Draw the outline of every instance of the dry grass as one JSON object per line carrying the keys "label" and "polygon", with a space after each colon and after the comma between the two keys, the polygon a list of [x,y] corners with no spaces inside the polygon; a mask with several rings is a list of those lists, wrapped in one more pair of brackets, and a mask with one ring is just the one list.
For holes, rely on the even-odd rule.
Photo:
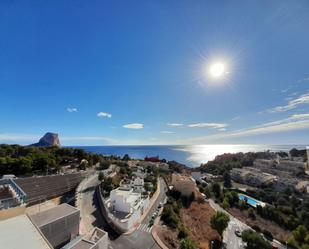
{"label": "dry grass", "polygon": [[[195,242],[199,249],[209,249],[209,241],[215,239],[220,239],[219,235],[216,231],[212,229],[210,225],[210,221],[211,217],[216,213],[210,206],[207,202],[200,203],[196,202],[192,202],[189,208],[181,210],[180,216],[182,221],[188,232],[188,237]],[[165,245],[169,248],[174,249],[179,249],[180,245],[179,239],[177,237],[178,233],[176,229],[171,229],[165,226],[160,225],[162,226],[158,226],[157,233],[160,238]]]}
{"label": "dry grass", "polygon": [[176,249],[180,248],[180,243],[177,237],[178,234],[176,229],[171,229],[165,226],[161,226],[163,225],[157,227],[157,233],[162,242],[169,248],[174,249],[174,248]]}
{"label": "dry grass", "polygon": [[216,213],[210,206],[207,202],[201,203],[193,202],[189,208],[181,210],[181,217],[184,224],[187,230],[188,230],[189,238],[196,242],[199,248],[204,249],[208,249],[209,245],[209,241],[215,239],[219,239],[219,235],[216,231],[212,229],[210,225],[210,221],[211,217]]}
{"label": "dry grass", "polygon": [[276,239],[280,241],[286,241],[289,236],[291,233],[291,231],[287,230],[284,229],[275,223],[268,220],[264,219],[257,215],[255,220],[250,219],[248,216],[246,211],[242,211],[238,209],[234,208],[230,208],[228,211],[235,217],[246,224],[251,227],[253,226],[257,226],[261,228],[263,230],[267,230],[272,233],[273,237]]}

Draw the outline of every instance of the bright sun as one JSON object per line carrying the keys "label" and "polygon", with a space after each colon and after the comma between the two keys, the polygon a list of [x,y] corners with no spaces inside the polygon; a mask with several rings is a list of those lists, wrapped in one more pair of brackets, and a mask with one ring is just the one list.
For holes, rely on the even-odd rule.
{"label": "bright sun", "polygon": [[212,64],[209,69],[209,70],[211,77],[215,78],[219,78],[223,76],[225,72],[225,65],[223,63],[219,62]]}

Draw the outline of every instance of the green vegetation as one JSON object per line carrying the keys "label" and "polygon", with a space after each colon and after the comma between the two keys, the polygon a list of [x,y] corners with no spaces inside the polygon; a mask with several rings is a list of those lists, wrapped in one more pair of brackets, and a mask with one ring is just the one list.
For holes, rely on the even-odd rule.
{"label": "green vegetation", "polygon": [[161,218],[164,223],[168,226],[172,228],[177,228],[180,222],[180,218],[179,216],[180,210],[182,207],[182,205],[180,199],[178,199],[178,200],[170,196],[168,196],[168,198],[167,202],[164,206],[164,207]]}
{"label": "green vegetation", "polygon": [[196,247],[195,243],[193,243],[195,242],[187,238],[183,238],[185,239],[181,239],[180,244],[180,248],[183,249],[195,249]]}
{"label": "green vegetation", "polygon": [[264,207],[258,206],[255,213],[265,219],[270,220],[285,228],[289,230],[294,230],[300,225],[304,225],[309,230],[309,200],[308,196],[300,193],[295,192],[291,189],[287,189],[282,192],[276,192],[271,189],[267,189],[249,190],[247,191],[249,195],[261,200],[272,205],[267,205]]}
{"label": "green vegetation", "polygon": [[52,173],[56,172],[60,170],[62,166],[68,165],[72,165],[72,167],[79,167],[79,163],[84,159],[89,163],[80,166],[81,168],[85,168],[97,163],[101,163],[107,161],[106,157],[97,154],[87,153],[81,149],[68,148],[50,147],[35,147],[15,145],[8,145],[2,144],[0,147],[0,175],[7,174],[13,174],[18,176],[28,174],[38,173],[45,174]]}
{"label": "green vegetation", "polygon": [[295,248],[299,248],[304,249],[309,248],[309,233],[308,229],[304,226],[303,225],[299,225],[292,233],[287,242],[288,245]]}
{"label": "green vegetation", "polygon": [[276,157],[276,154],[268,151],[264,152],[250,152],[246,153],[226,154],[220,155],[216,157],[213,161],[210,161],[205,164],[201,164],[200,169],[203,172],[205,172],[217,175],[222,175],[233,168],[240,168],[246,166],[252,166],[255,159],[272,159]]}
{"label": "green vegetation", "polygon": [[131,159],[128,154],[125,154],[123,158],[122,159],[123,161],[127,161],[131,160]]}
{"label": "green vegetation", "polygon": [[292,157],[303,157],[304,161],[308,160],[307,159],[307,157],[306,150],[298,150],[295,148],[294,148],[289,151],[291,152],[289,152]]}
{"label": "green vegetation", "polygon": [[164,206],[164,208],[161,216],[161,220],[169,227],[177,230],[179,240],[181,245],[180,248],[189,249],[197,248],[194,242],[188,238],[188,232],[186,228],[182,222],[180,216],[180,211],[181,209],[187,207],[183,205],[187,205],[188,203],[188,198],[183,197],[180,192],[173,190],[175,191],[169,191],[167,194],[167,198],[168,196],[167,202]]}
{"label": "green vegetation", "polygon": [[[284,157],[288,156],[286,152],[275,152],[266,151],[264,152],[257,152],[239,153],[231,154],[229,153],[217,156],[213,161],[210,161],[205,164],[201,164],[200,169],[201,171],[217,175],[224,175],[225,172],[227,172],[233,168],[240,168],[246,166],[252,166],[255,159],[275,159],[277,155]],[[290,155],[297,157],[302,157],[305,162],[307,159],[306,150],[299,150],[295,149],[290,150]]]}
{"label": "green vegetation", "polygon": [[211,227],[219,233],[222,239],[222,237],[224,231],[227,227],[230,220],[228,215],[222,212],[218,211],[213,217],[212,215],[211,222]]}
{"label": "green vegetation", "polygon": [[113,178],[109,177],[103,177],[103,180],[102,180],[100,185],[102,192],[103,197],[108,197],[110,195],[110,191],[111,191],[116,188],[119,187],[119,182]]}
{"label": "green vegetation", "polygon": [[144,182],[145,191],[146,190],[151,192],[151,195],[156,191],[157,187],[157,179],[159,175],[159,172],[157,168],[152,167],[148,167],[144,170],[146,171],[148,175],[145,177]]}
{"label": "green vegetation", "polygon": [[185,225],[180,225],[178,228],[178,238],[181,239],[186,238],[188,235],[188,233],[185,227],[183,226]]}
{"label": "green vegetation", "polygon": [[224,171],[223,177],[224,183],[224,187],[227,188],[231,188],[232,186],[231,179],[230,175],[228,171],[226,171],[225,173]]}
{"label": "green vegetation", "polygon": [[219,183],[213,183],[211,186],[211,190],[215,197],[215,198],[219,199],[220,198],[222,193],[221,191],[221,187]]}
{"label": "green vegetation", "polygon": [[270,243],[264,240],[262,236],[259,234],[255,232],[250,230],[245,230],[247,231],[242,232],[242,237],[243,241],[247,243],[246,249],[262,249],[260,248],[267,249],[271,249],[272,247]]}
{"label": "green vegetation", "polygon": [[98,176],[98,180],[101,182],[104,180],[104,176],[103,172],[99,172]]}
{"label": "green vegetation", "polygon": [[[255,159],[275,159],[277,155],[285,158],[289,155],[285,152],[279,152],[275,153],[267,151],[268,152],[226,154],[218,156],[214,160],[200,166],[201,171],[223,176],[223,190],[219,183],[213,183],[207,186],[199,185],[200,191],[205,194],[207,198],[213,197],[224,209],[234,208],[238,208],[252,220],[256,220],[257,224],[261,224],[262,229],[258,231],[271,240],[273,236],[260,222],[264,219],[275,223],[282,228],[288,231],[294,231],[301,225],[309,231],[309,196],[291,188],[287,188],[282,191],[275,191],[270,187],[266,187],[255,189],[247,188],[246,194],[264,202],[268,204],[263,207],[258,205],[256,209],[251,207],[243,200],[239,200],[236,192],[230,190],[231,187],[229,171],[233,168],[240,168],[244,166],[252,166]],[[307,243],[297,240],[293,235],[289,239],[290,245],[297,248],[308,247]],[[305,161],[307,158],[305,150],[291,149],[290,155],[298,157],[302,157]]]}

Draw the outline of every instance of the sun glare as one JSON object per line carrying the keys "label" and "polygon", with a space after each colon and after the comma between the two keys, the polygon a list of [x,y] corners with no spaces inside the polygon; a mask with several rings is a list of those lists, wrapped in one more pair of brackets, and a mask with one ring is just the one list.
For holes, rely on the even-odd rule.
{"label": "sun glare", "polygon": [[209,69],[209,72],[212,78],[219,78],[223,76],[225,72],[225,66],[224,64],[220,62],[215,62],[217,63],[212,64]]}

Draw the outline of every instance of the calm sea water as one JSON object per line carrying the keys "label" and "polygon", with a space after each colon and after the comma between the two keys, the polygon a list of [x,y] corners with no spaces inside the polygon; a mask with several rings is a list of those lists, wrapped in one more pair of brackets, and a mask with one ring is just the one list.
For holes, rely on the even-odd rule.
{"label": "calm sea water", "polygon": [[77,148],[81,148],[88,152],[92,152],[105,155],[114,155],[121,156],[128,154],[131,158],[142,159],[146,157],[158,156],[167,160],[174,160],[178,162],[182,163],[190,167],[198,167],[201,163],[205,163],[210,160],[214,160],[215,156],[220,155],[226,153],[249,152],[253,152],[264,151],[268,150],[276,152],[277,151],[288,151],[293,148],[301,149],[305,149],[305,145],[183,145],[167,146],[160,146],[80,146]]}

